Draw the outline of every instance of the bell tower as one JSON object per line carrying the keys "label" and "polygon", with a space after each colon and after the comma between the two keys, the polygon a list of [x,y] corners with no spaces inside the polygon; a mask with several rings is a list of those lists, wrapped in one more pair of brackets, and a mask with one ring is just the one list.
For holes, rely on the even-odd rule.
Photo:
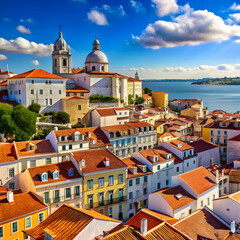
{"label": "bell tower", "polygon": [[57,74],[72,73],[71,64],[71,56],[70,49],[63,37],[62,35],[61,28],[61,24],[60,27],[59,38],[55,41],[54,46],[54,48],[52,54],[52,70],[53,74]]}

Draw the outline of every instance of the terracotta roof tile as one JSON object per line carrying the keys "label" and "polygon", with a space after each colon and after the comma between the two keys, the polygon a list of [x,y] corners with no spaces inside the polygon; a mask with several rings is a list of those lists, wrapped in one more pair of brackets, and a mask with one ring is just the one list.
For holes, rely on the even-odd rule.
{"label": "terracotta roof tile", "polygon": [[80,68],[82,69],[78,68],[73,68],[72,70],[72,74],[83,73],[85,70],[85,68]]}
{"label": "terracotta roof tile", "polygon": [[[71,180],[72,179],[81,178],[81,176],[71,161],[65,161],[67,162],[62,162],[54,164],[45,165],[37,167],[29,168],[28,170],[31,177],[35,185],[42,185],[51,183],[55,183],[63,181]],[[43,172],[46,172],[48,175],[48,180],[46,181],[41,181],[40,176]],[[52,173],[56,170],[59,172],[59,178],[57,179],[53,179]],[[73,170],[73,175],[71,176],[68,175],[68,169],[69,169],[72,168]]]}
{"label": "terracotta roof tile", "polygon": [[51,73],[45,71],[41,69],[33,69],[33,70],[20,74],[14,76],[8,79],[12,79],[27,78],[36,78],[57,79],[65,79],[63,78],[58,76]]}
{"label": "terracotta roof tile", "polygon": [[14,201],[13,203],[9,203],[6,198],[0,200],[0,224],[3,222],[8,221],[6,222],[13,220],[11,219],[19,218],[24,215],[29,215],[37,211],[41,211],[45,209],[47,209],[47,205],[46,205],[40,201],[38,197],[34,193],[30,192],[26,192],[24,193],[18,194],[14,194]]}
{"label": "terracotta roof tile", "polygon": [[202,139],[198,140],[194,142],[189,143],[190,146],[194,147],[195,154],[196,153],[198,153],[209,150],[216,148],[219,148],[219,146],[217,146],[217,145],[210,142],[206,141]]}
{"label": "terracotta roof tile", "polygon": [[[196,200],[195,198],[179,185],[178,186],[170,187],[159,190],[152,193],[150,194],[161,194],[162,196],[166,201],[172,208],[174,210],[176,210]],[[176,196],[177,194],[181,194],[182,195],[182,199],[178,200]]]}
{"label": "terracotta roof tile", "polygon": [[0,75],[12,74],[16,74],[10,71],[6,71],[2,72],[0,70]]}
{"label": "terracotta roof tile", "polygon": [[[191,149],[194,149],[194,147],[193,147],[188,144],[181,141],[177,139],[173,140],[172,140],[165,142],[168,144],[173,147],[179,149],[177,150],[183,151]],[[179,146],[180,143],[181,145],[181,147],[177,147]]]}
{"label": "terracotta roof tile", "polygon": [[[85,168],[82,169],[83,174],[87,173],[110,170],[115,170],[121,168],[127,168],[127,165],[124,163],[107,149],[97,149],[95,150],[91,150],[74,152],[72,153],[75,160],[79,162],[83,159],[85,159]],[[106,166],[104,162],[108,157],[109,162],[109,166]]]}
{"label": "terracotta roof tile", "polygon": [[71,89],[67,89],[66,92],[70,92],[68,93],[73,92],[88,93],[89,93],[89,90],[86,89],[81,87],[82,86],[77,86]]}
{"label": "terracotta roof tile", "polygon": [[147,219],[148,226],[147,230],[149,231],[153,228],[165,221],[166,221],[171,224],[173,224],[177,222],[178,220],[174,218],[168,216],[157,212],[152,210],[146,209],[141,209],[140,211],[136,213],[133,217],[128,220],[125,224],[128,225],[132,226],[140,230],[141,228],[141,221],[143,218]]}
{"label": "terracotta roof tile", "polygon": [[117,114],[114,109],[115,108],[105,108],[101,109],[96,109],[96,110],[99,114],[101,116],[108,116],[117,115]]}
{"label": "terracotta roof tile", "polygon": [[204,240],[205,239],[226,239],[230,231],[228,226],[222,221],[219,220],[212,211],[206,208],[201,209],[197,211],[185,218],[175,224],[174,223],[174,227],[178,229],[182,232],[189,236],[192,239],[200,239],[197,237],[202,236]]}
{"label": "terracotta roof tile", "polygon": [[2,82],[1,83],[0,85],[3,86],[7,86],[8,85],[8,81],[7,80]]}
{"label": "terracotta roof tile", "polygon": [[13,145],[15,144],[9,143],[0,143],[0,163],[16,161],[18,158],[15,146]]}
{"label": "terracotta roof tile", "polygon": [[177,176],[180,178],[186,183],[199,195],[216,186],[215,180],[215,176],[205,168],[204,167],[200,167],[198,168],[193,170],[179,175]]}
{"label": "terracotta roof tile", "polygon": [[78,234],[84,230],[93,219],[97,219],[109,221],[120,222],[117,220],[113,219],[101,214],[91,210],[86,210],[74,207],[67,205],[63,205],[39,225],[29,230],[23,231],[33,238],[37,240],[44,240],[44,230],[47,229],[51,231],[51,232],[55,234],[54,240],[67,240],[74,239]]}
{"label": "terracotta roof tile", "polygon": [[130,77],[128,79],[129,82],[140,82],[142,81],[137,79]]}

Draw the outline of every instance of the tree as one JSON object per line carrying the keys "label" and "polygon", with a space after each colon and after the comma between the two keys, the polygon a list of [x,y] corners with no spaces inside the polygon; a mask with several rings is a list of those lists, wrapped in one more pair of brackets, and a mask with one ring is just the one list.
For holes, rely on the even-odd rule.
{"label": "tree", "polygon": [[38,114],[41,108],[41,106],[40,105],[36,103],[32,103],[32,104],[28,106],[28,109],[31,111],[36,113],[37,114]]}
{"label": "tree", "polygon": [[134,104],[137,105],[143,104],[145,101],[146,100],[142,97],[140,97],[136,96],[136,98]]}
{"label": "tree", "polygon": [[57,112],[56,114],[56,118],[55,116],[54,121],[58,122],[56,123],[61,123],[66,124],[70,122],[70,115],[68,113],[64,112]]}
{"label": "tree", "polygon": [[150,94],[152,91],[153,90],[147,87],[145,87],[143,88],[144,94]]}
{"label": "tree", "polygon": [[128,104],[133,104],[134,103],[133,99],[133,95],[131,94],[129,94],[128,97]]}
{"label": "tree", "polygon": [[13,106],[5,103],[0,103],[0,119],[4,114],[9,115],[11,115],[13,111]]}

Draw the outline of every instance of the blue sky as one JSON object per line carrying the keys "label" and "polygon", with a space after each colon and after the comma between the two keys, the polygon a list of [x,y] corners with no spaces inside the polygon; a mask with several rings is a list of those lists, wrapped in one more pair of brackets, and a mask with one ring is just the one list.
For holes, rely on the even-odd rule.
{"label": "blue sky", "polygon": [[72,67],[83,67],[86,56],[91,51],[92,43],[96,34],[100,41],[102,50],[107,56],[109,60],[109,70],[131,75],[138,69],[141,78],[191,78],[237,76],[240,70],[240,23],[240,5],[230,0],[203,0],[199,1],[193,0],[189,1],[163,0],[100,0],[96,1],[90,0],[50,0],[35,1],[9,0],[1,2],[0,21],[0,68],[5,70],[7,63],[10,70],[19,73],[36,68],[41,68],[51,72],[51,46],[58,37],[59,25],[61,24],[64,38],[71,47],[72,59]]}

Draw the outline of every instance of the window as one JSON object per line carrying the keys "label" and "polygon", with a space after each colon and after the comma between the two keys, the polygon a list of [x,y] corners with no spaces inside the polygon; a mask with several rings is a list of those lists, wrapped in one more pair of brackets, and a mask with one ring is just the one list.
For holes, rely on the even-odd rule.
{"label": "window", "polygon": [[214,141],[212,137],[210,138],[210,142],[212,142],[213,144]]}
{"label": "window", "polygon": [[59,90],[59,94],[61,94],[61,90]]}
{"label": "window", "polygon": [[83,144],[81,142],[79,146],[81,149],[83,146]]}
{"label": "window", "polygon": [[168,162],[166,165],[167,169],[169,166]]}
{"label": "window", "polygon": [[84,93],[80,93],[80,96],[84,96]]}
{"label": "window", "polygon": [[160,170],[160,165],[158,165],[157,168],[157,170]]}
{"label": "window", "polygon": [[11,226],[12,234],[18,232],[18,221],[14,221],[16,222],[12,222]]}
{"label": "window", "polygon": [[66,145],[62,145],[62,151],[66,150]]}
{"label": "window", "polygon": [[104,205],[104,192],[100,192],[102,193],[99,193],[99,205],[102,206]]}
{"label": "window", "polygon": [[118,177],[118,184],[122,184],[123,182],[123,174],[119,174]]}
{"label": "window", "polygon": [[89,190],[93,189],[93,180],[89,180],[87,181],[88,189]]}
{"label": "window", "polygon": [[3,238],[4,237],[4,233],[3,226],[1,226],[0,229],[0,238]]}
{"label": "window", "polygon": [[95,71],[96,70],[95,66],[92,66],[92,71]]}
{"label": "window", "polygon": [[213,136],[214,134],[213,135],[213,130],[210,130],[210,135]]}
{"label": "window", "polygon": [[53,95],[52,94],[52,90],[49,90],[49,94]]}
{"label": "window", "polygon": [[30,168],[35,167],[36,167],[36,160],[32,160],[31,162],[30,160]]}
{"label": "window", "polygon": [[8,171],[8,177],[11,178],[15,176],[15,168],[9,168]]}
{"label": "window", "polygon": [[65,190],[66,198],[70,198],[71,196],[71,188],[66,188]]}
{"label": "window", "polygon": [[170,175],[169,174],[168,169],[166,172],[166,176]]}
{"label": "window", "polygon": [[59,202],[60,198],[59,197],[59,190],[55,190],[54,193],[54,202]]}
{"label": "window", "polygon": [[46,166],[48,164],[52,164],[51,158],[46,158]]}
{"label": "window", "polygon": [[57,65],[57,59],[54,59],[54,64],[56,68]]}
{"label": "window", "polygon": [[93,208],[93,195],[88,195],[88,204],[89,208]]}
{"label": "window", "polygon": [[72,148],[72,144],[69,144],[69,150],[73,149]]}
{"label": "window", "polygon": [[147,183],[148,181],[148,176],[144,176],[144,183]]}
{"label": "window", "polygon": [[179,172],[179,167],[177,167],[176,170],[176,172]]}
{"label": "window", "polygon": [[213,196],[213,199],[215,199],[215,193]]}
{"label": "window", "polygon": [[78,110],[81,110],[81,105],[78,105]]}
{"label": "window", "polygon": [[108,210],[108,216],[112,218],[113,216],[113,207],[109,207]]}
{"label": "window", "polygon": [[25,217],[25,229],[27,229],[31,227],[31,217],[27,217],[26,219]]}
{"label": "window", "polygon": [[31,94],[34,94],[34,89],[31,89]]}
{"label": "window", "polygon": [[104,71],[104,66],[101,66],[101,71]]}
{"label": "window", "polygon": [[139,185],[140,183],[140,178],[136,178],[136,185]]}
{"label": "window", "polygon": [[44,221],[44,213],[39,213],[38,216],[38,224],[39,224]]}
{"label": "window", "polygon": [[158,190],[161,189],[161,183],[157,183],[157,188]]}
{"label": "window", "polygon": [[130,186],[134,185],[131,183],[133,183],[131,178],[128,183],[129,187]]}
{"label": "window", "polygon": [[9,189],[14,190],[15,188],[15,183],[13,182],[14,183],[9,183]]}
{"label": "window", "polygon": [[109,191],[108,192],[108,200],[109,204],[112,204],[113,202],[113,190]]}
{"label": "window", "polygon": [[144,188],[143,190],[143,194],[146,195],[147,193],[147,188]]}
{"label": "window", "polygon": [[34,80],[32,80],[32,84],[34,84]]}
{"label": "window", "polygon": [[59,179],[59,171],[57,170],[56,169],[53,173],[53,179]]}
{"label": "window", "polygon": [[132,199],[133,197],[133,192],[129,192],[129,199]]}
{"label": "window", "polygon": [[75,197],[79,197],[80,195],[80,187],[79,186],[75,186]]}
{"label": "window", "polygon": [[119,201],[123,201],[123,189],[119,189]]}
{"label": "window", "polygon": [[44,90],[40,89],[40,95],[43,95],[43,91]]}
{"label": "window", "polygon": [[123,219],[122,204],[121,203],[119,206],[119,212],[118,219],[121,220]]}
{"label": "window", "polygon": [[99,187],[104,187],[104,177],[100,178],[99,179]]}
{"label": "window", "polygon": [[65,59],[63,59],[63,66],[67,66],[67,60]]}
{"label": "window", "polygon": [[203,201],[201,201],[201,207],[203,207]]}
{"label": "window", "polygon": [[52,99],[50,99],[50,105],[52,105]]}
{"label": "window", "polygon": [[166,180],[166,184],[168,187],[169,183],[169,180]]}
{"label": "window", "polygon": [[47,204],[49,204],[49,192],[45,192],[44,195],[44,202]]}
{"label": "window", "polygon": [[210,205],[210,198],[207,199],[207,204]]}

